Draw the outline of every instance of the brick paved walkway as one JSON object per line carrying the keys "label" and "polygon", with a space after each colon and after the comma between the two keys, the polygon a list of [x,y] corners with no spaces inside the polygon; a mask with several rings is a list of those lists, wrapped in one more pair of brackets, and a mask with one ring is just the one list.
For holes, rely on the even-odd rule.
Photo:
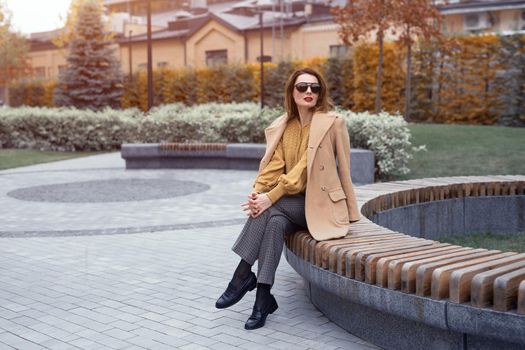
{"label": "brick paved walkway", "polygon": [[[239,208],[255,173],[251,171],[183,170],[126,171],[118,153],[99,156],[0,171],[0,349],[296,349],[372,349],[376,347],[344,331],[324,317],[306,298],[301,278],[291,269],[283,258],[277,273],[274,292],[280,306],[277,312],[269,316],[266,327],[253,331],[244,331],[243,324],[251,312],[255,293],[249,293],[240,303],[226,310],[216,310],[213,303],[227,285],[238,259],[230,249],[245,219]],[[130,198],[126,201],[107,202],[107,185],[99,202],[92,181],[106,184],[117,179],[140,180],[142,184],[154,186],[156,180],[192,181],[207,185],[209,189],[184,195],[158,199]],[[45,185],[90,182],[84,191],[90,191],[90,202],[81,201],[86,197],[82,187],[74,187],[79,200],[71,193],[62,195],[70,202],[62,202],[56,186],[51,201],[44,201]],[[22,190],[25,195],[35,192],[35,197],[13,198],[13,191]]]}

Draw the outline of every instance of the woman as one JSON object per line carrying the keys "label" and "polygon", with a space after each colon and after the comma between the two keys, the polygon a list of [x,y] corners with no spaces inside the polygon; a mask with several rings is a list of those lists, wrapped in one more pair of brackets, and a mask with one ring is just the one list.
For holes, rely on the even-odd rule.
{"label": "woman", "polygon": [[[232,250],[240,256],[241,260],[226,290],[217,301],[216,308],[225,308],[235,304],[249,291],[257,288],[256,299],[252,314],[245,324],[245,329],[255,329],[264,326],[266,318],[278,308],[276,300],[270,292],[282,251],[285,233],[293,233],[302,228],[307,228],[316,241],[346,236],[350,222],[360,220],[350,174],[350,142],[344,119],[329,110],[330,106],[326,82],[319,73],[308,68],[295,71],[289,78],[285,88],[285,114],[274,121],[265,131],[267,143],[266,153],[262,159],[252,192],[248,197],[248,201],[242,204],[249,217]],[[258,260],[257,278],[250,268]]]}

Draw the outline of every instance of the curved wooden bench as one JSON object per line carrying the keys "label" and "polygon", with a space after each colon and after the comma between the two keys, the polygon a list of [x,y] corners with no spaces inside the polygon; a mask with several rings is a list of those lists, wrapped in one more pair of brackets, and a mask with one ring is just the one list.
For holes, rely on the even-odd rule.
{"label": "curved wooden bench", "polygon": [[[341,239],[319,242],[315,241],[308,232],[299,232],[287,237],[287,258],[294,268],[299,259],[315,267],[326,271],[347,278],[375,286],[447,303],[453,303],[476,308],[509,313],[525,326],[525,317],[518,315],[525,314],[525,253],[508,252],[459,246],[411,236],[378,225],[368,219],[383,211],[421,203],[467,197],[496,196],[525,196],[525,176],[484,176],[480,177],[457,177],[425,179],[373,184],[355,188],[363,219],[352,225],[347,236]],[[520,336],[511,340],[525,346],[525,336]],[[309,266],[302,265],[295,269],[301,274]],[[342,281],[334,278],[330,274],[330,281]]]}

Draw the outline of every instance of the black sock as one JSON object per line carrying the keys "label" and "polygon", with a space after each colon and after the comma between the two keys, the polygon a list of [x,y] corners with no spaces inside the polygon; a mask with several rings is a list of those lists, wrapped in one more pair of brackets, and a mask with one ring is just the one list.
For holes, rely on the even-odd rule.
{"label": "black sock", "polygon": [[247,262],[242,259],[241,260],[235,271],[232,279],[232,283],[237,285],[239,284],[247,278],[251,272],[251,265]]}
{"label": "black sock", "polygon": [[261,283],[257,283],[256,300],[255,302],[257,306],[261,309],[270,302],[271,298],[271,294],[270,291],[272,286],[268,284]]}

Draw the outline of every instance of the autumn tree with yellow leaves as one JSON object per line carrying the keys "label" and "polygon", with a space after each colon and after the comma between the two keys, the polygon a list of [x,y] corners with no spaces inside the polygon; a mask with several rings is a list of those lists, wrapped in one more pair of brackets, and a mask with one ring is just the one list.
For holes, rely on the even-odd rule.
{"label": "autumn tree with yellow leaves", "polygon": [[412,68],[412,46],[415,44],[416,40],[423,41],[439,40],[442,36],[441,29],[442,18],[438,10],[430,0],[395,0],[393,9],[394,25],[399,36],[398,42],[402,44],[406,49],[405,96],[405,120],[410,120],[412,91],[411,90],[412,86],[411,82]]}
{"label": "autumn tree with yellow leaves", "polygon": [[[30,67],[28,63],[28,45],[26,39],[20,34],[12,30],[11,26],[10,15],[0,1],[0,86],[5,88],[18,79],[30,75]],[[0,96],[0,100],[4,100],[5,96]]]}
{"label": "autumn tree with yellow leaves", "polygon": [[347,4],[343,7],[336,7],[333,12],[335,22],[340,25],[339,34],[342,40],[348,45],[352,45],[361,40],[366,38],[370,35],[375,35],[375,39],[378,49],[378,60],[377,62],[375,92],[375,112],[378,113],[382,110],[381,103],[381,99],[383,83],[383,58],[384,38],[387,31],[393,28],[394,16],[395,0],[348,0]]}

